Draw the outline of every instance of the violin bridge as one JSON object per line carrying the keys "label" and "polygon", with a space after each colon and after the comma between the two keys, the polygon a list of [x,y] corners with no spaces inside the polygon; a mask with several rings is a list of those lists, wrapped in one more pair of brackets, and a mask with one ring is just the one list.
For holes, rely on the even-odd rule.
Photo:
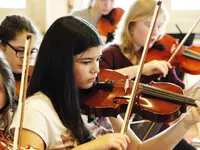
{"label": "violin bridge", "polygon": [[173,54],[176,48],[176,45],[174,43],[171,47],[170,52]]}
{"label": "violin bridge", "polygon": [[126,93],[129,87],[129,79],[126,79],[124,87],[124,92]]}

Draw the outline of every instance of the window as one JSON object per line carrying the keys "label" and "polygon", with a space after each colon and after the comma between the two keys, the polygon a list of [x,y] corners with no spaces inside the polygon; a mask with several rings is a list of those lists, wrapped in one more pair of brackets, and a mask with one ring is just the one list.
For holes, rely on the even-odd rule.
{"label": "window", "polygon": [[199,4],[199,0],[171,0],[171,8],[174,10],[200,10]]}
{"label": "window", "polygon": [[0,8],[26,8],[26,0],[0,0]]}

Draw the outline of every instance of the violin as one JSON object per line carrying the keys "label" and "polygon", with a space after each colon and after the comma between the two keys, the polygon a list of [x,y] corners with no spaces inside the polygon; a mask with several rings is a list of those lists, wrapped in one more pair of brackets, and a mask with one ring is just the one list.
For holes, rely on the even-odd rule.
{"label": "violin", "polygon": [[[111,117],[109,116],[115,117],[119,114],[125,112],[126,110],[134,82],[127,77],[129,76],[125,76],[117,72],[109,70],[100,70],[98,78],[98,83],[92,88],[88,91],[80,92],[80,96],[82,112],[83,113],[91,117],[91,118],[96,117],[104,116],[105,117]],[[135,113],[140,115],[145,119],[160,123],[167,123],[173,121],[181,115],[181,113],[186,112],[186,104],[196,106],[194,99],[183,96],[183,92],[181,88],[174,84],[170,83],[166,83],[158,82],[160,83],[152,82],[149,84],[139,84],[137,95],[135,97],[135,101],[133,105],[132,113]]]}
{"label": "violin", "polygon": [[117,25],[121,18],[124,12],[125,11],[121,8],[113,8],[113,10],[107,15],[100,16],[102,17],[98,20],[97,24],[97,28],[100,35],[102,35],[103,39],[105,39],[106,42],[109,33],[113,33],[117,27]]}
{"label": "violin", "polygon": [[[182,46],[179,51],[178,53],[172,61],[171,64],[175,66],[180,66],[181,70],[182,70],[187,73],[192,74],[200,74],[200,48],[195,46],[188,47]],[[161,39],[157,41],[153,47],[149,49],[146,58],[146,62],[154,60],[164,60],[168,61],[173,52],[172,53],[173,45],[175,49],[179,44],[177,40],[172,37],[168,35],[166,35],[161,38]]]}
{"label": "violin", "polygon": [[0,131],[0,150],[10,150],[10,147],[9,149],[11,142],[9,139],[8,140],[4,134],[4,133],[1,129]]}
{"label": "violin", "polygon": [[[0,150],[13,150],[13,146],[12,141],[7,138],[4,134],[4,131],[0,130]],[[37,150],[29,146],[26,147],[28,148],[25,148],[21,147],[20,150]]]}

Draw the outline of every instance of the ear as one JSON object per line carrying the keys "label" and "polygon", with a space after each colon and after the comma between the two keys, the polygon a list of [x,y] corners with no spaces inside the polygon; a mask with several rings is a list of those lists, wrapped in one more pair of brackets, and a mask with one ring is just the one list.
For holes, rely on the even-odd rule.
{"label": "ear", "polygon": [[5,51],[5,47],[1,39],[0,41],[0,51]]}
{"label": "ear", "polygon": [[132,36],[134,33],[134,29],[135,27],[133,22],[132,21],[129,25],[129,31]]}
{"label": "ear", "polygon": [[129,30],[130,34],[133,35],[134,33],[134,27],[132,25]]}

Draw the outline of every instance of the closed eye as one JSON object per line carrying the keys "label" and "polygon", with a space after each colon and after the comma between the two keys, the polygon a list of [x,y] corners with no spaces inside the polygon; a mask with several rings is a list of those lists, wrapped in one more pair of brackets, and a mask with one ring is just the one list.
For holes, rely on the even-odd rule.
{"label": "closed eye", "polygon": [[84,62],[80,62],[86,65],[87,65],[92,62],[89,61],[82,61]]}

